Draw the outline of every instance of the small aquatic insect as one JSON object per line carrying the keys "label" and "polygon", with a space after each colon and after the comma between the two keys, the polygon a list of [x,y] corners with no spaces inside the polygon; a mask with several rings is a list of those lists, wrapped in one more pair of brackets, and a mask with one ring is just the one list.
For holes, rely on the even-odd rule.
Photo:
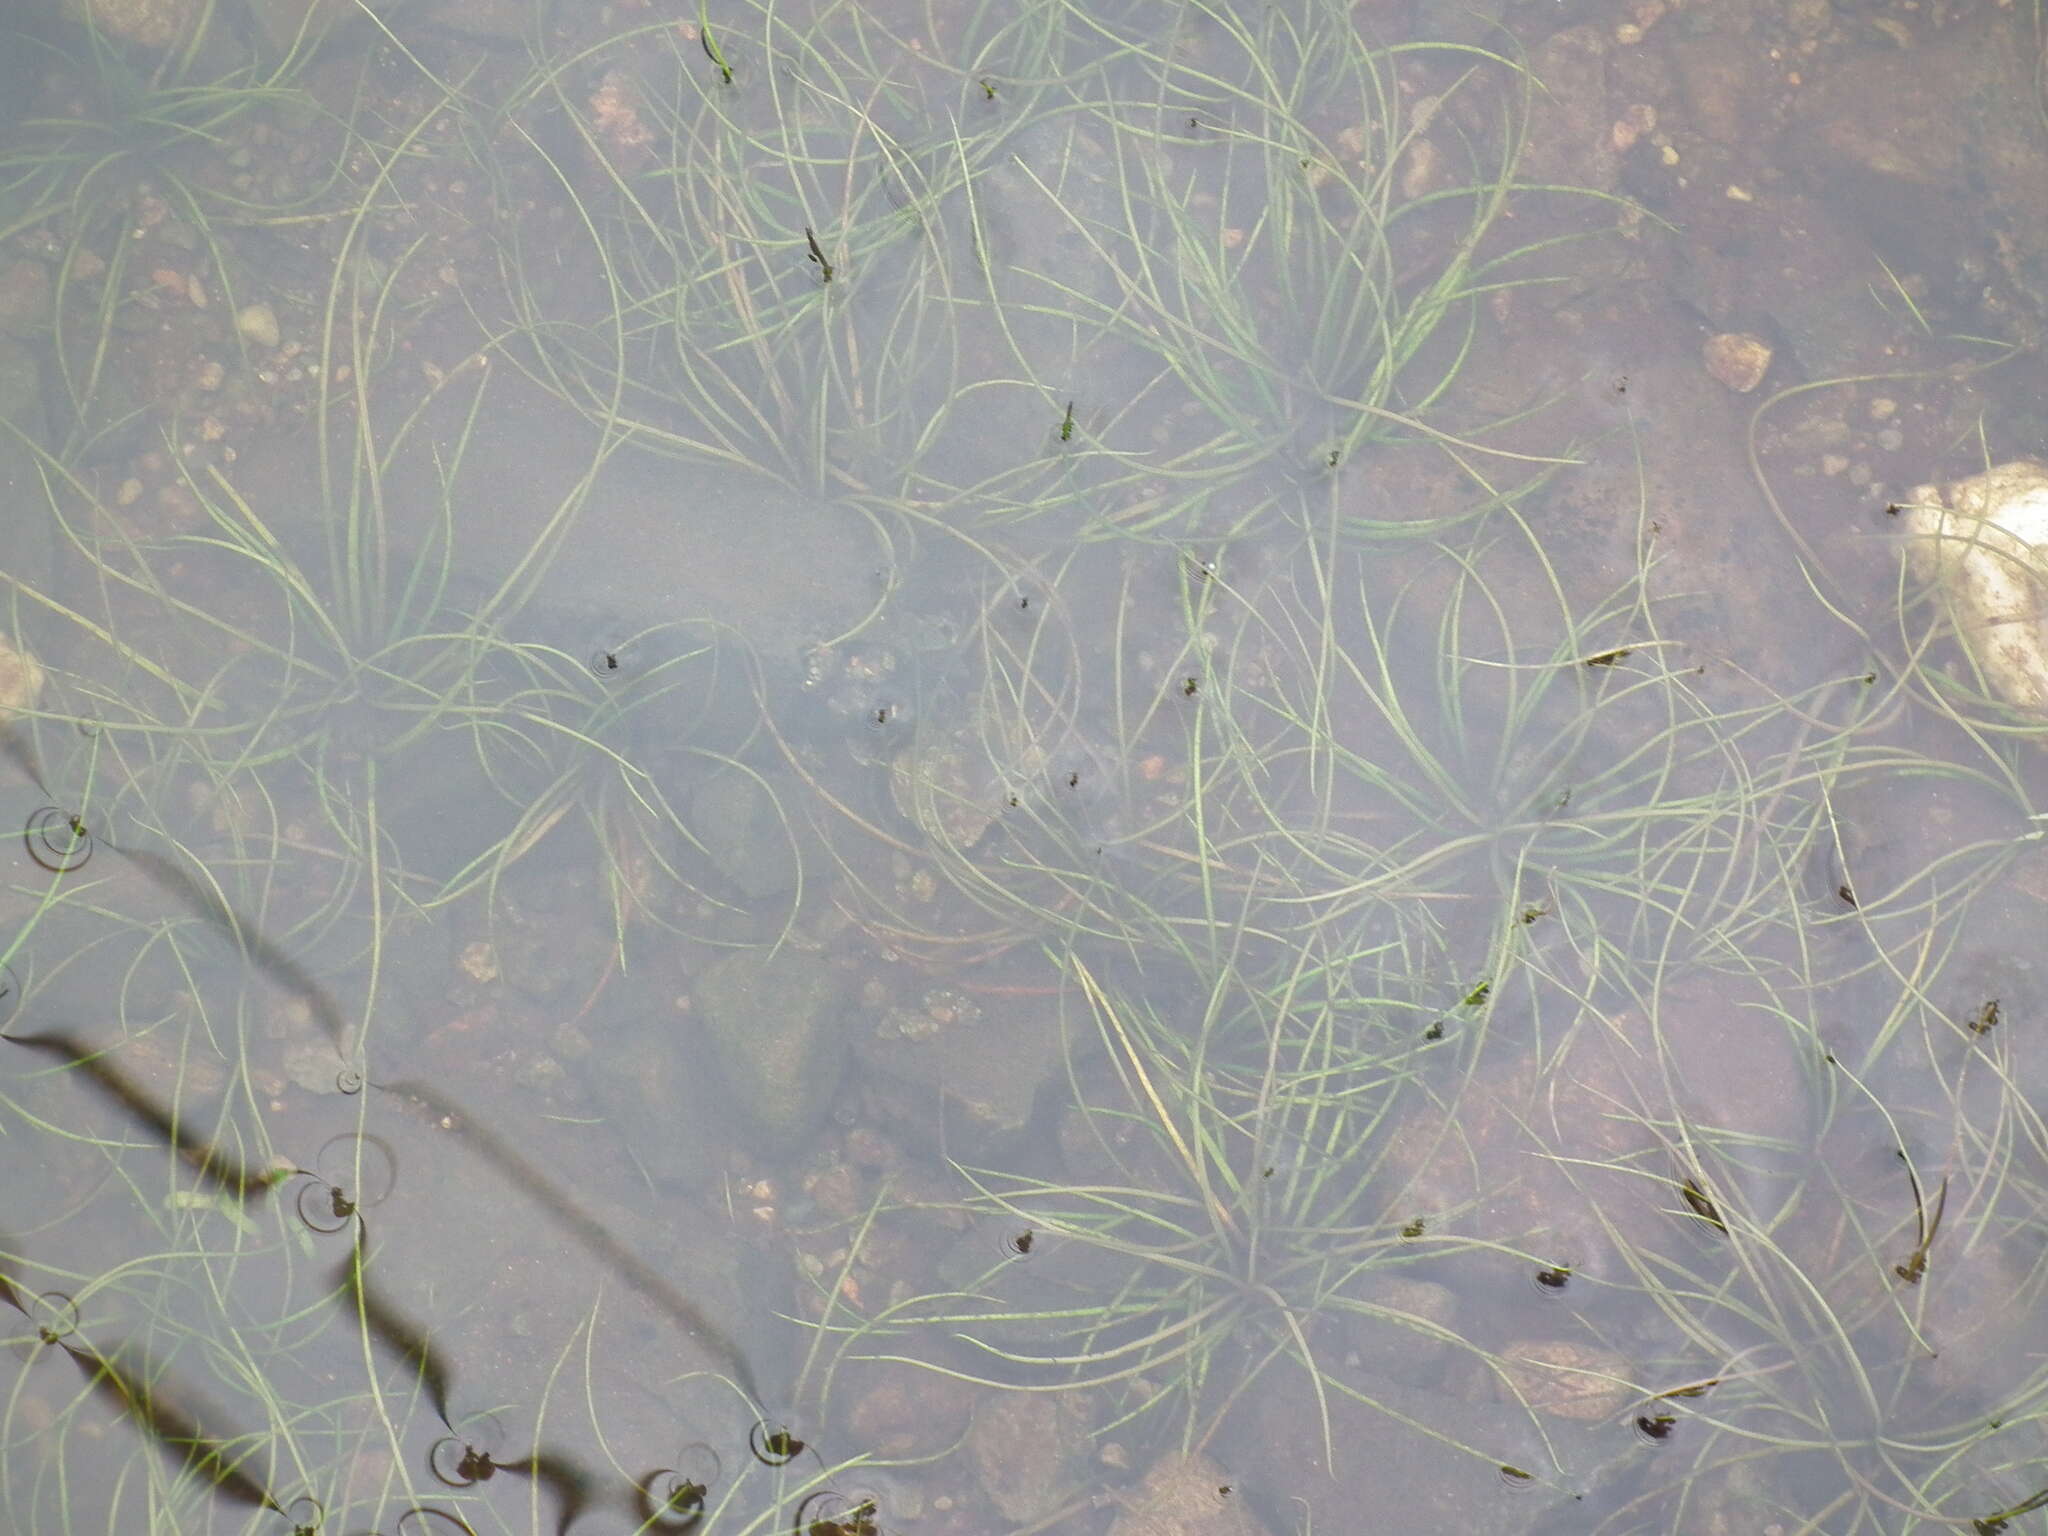
{"label": "small aquatic insect", "polygon": [[29,858],[41,868],[53,874],[64,874],[80,868],[90,859],[94,846],[92,835],[79,814],[65,812],[54,806],[44,806],[28,817],[23,833],[24,845]]}
{"label": "small aquatic insect", "polygon": [[1424,1236],[1426,1232],[1426,1219],[1418,1217],[1409,1222],[1401,1229],[1400,1234],[1404,1239],[1418,1239]]}
{"label": "small aquatic insect", "polygon": [[[702,1513],[709,1487],[701,1482],[684,1479],[675,1483],[656,1507],[660,1514],[694,1521]],[[643,1511],[653,1514],[647,1502],[643,1502]]]}
{"label": "small aquatic insect", "polygon": [[996,95],[996,89],[992,80],[987,77],[982,77],[977,82],[984,91],[986,100],[993,101]]}
{"label": "small aquatic insect", "polygon": [[1182,688],[1183,696],[1192,697],[1197,694],[1199,686],[1198,679],[1192,675],[1183,679]]}
{"label": "small aquatic insect", "polygon": [[561,1530],[568,1530],[591,1497],[591,1479],[582,1469],[561,1457],[542,1450],[516,1461],[499,1461],[487,1450],[476,1447],[456,1437],[438,1441],[429,1451],[429,1468],[437,1479],[450,1488],[467,1488],[490,1481],[499,1473],[533,1479],[551,1491],[561,1511]]}
{"label": "small aquatic insect", "polygon": [[833,280],[834,268],[832,264],[827,258],[811,227],[805,226],[805,232],[810,258],[819,266],[823,282],[829,283]]}
{"label": "small aquatic insect", "polygon": [[1071,440],[1074,432],[1074,401],[1070,400],[1067,404],[1061,426],[1059,430],[1059,438],[1061,442],[1067,442]]}
{"label": "small aquatic insect", "polygon": [[1710,1378],[1705,1380],[1670,1389],[1656,1395],[1659,1399],[1682,1398],[1696,1398],[1704,1396],[1708,1391],[1720,1385],[1720,1378]]}
{"label": "small aquatic insect", "polygon": [[813,1515],[808,1512],[815,1505],[831,1506],[845,1503],[839,1496],[828,1491],[814,1496],[800,1506],[795,1529],[803,1536],[879,1536],[878,1511],[875,1501],[870,1498],[841,1511]]}
{"label": "small aquatic insect", "polygon": [[1692,1212],[1725,1235],[1729,1230],[1718,1209],[1695,1178],[1687,1177],[1681,1187],[1682,1195]]}
{"label": "small aquatic insect", "polygon": [[1077,770],[1070,772],[1067,778],[1067,783],[1069,788],[1076,788],[1078,784],[1079,775]]}
{"label": "small aquatic insect", "polygon": [[1462,1000],[1463,1006],[1470,1007],[1476,1007],[1483,1003],[1490,993],[1491,981],[1482,981],[1473,988]]}
{"label": "small aquatic insect", "polygon": [[1035,1240],[1035,1235],[1032,1230],[1027,1229],[1011,1237],[1008,1245],[1013,1252],[1021,1256],[1031,1253]]}
{"label": "small aquatic insect", "polygon": [[1845,882],[1838,885],[1836,894],[1843,903],[1852,908],[1856,908],[1858,903],[1851,886]]}
{"label": "small aquatic insect", "polygon": [[2001,1012],[2000,999],[1994,998],[1985,1002],[1966,1022],[1966,1026],[1973,1034],[1982,1035],[1988,1034],[2000,1022]]}
{"label": "small aquatic insect", "polygon": [[705,54],[720,71],[723,82],[729,85],[733,83],[733,72],[715,41],[707,22],[700,20],[700,40]]}
{"label": "small aquatic insect", "polygon": [[1541,1286],[1554,1291],[1562,1291],[1569,1283],[1571,1272],[1569,1266],[1560,1265],[1544,1268],[1539,1268],[1535,1276],[1536,1282]]}
{"label": "small aquatic insect", "polygon": [[1939,1188],[1931,1219],[1923,1202],[1919,1182],[1909,1163],[1908,1171],[1912,1184],[1920,1240],[1906,1261],[1894,1266],[1895,1275],[1905,1284],[1917,1284],[1925,1273],[1931,1246],[1940,1228],[1944,1213],[1949,1184],[1945,1175]]}
{"label": "small aquatic insect", "polygon": [[1442,1039],[1445,1031],[1443,1021],[1439,1020],[1431,1023],[1425,1030],[1422,1038],[1426,1041],[1436,1041]]}
{"label": "small aquatic insect", "polygon": [[1652,1416],[1646,1415],[1636,1418],[1636,1427],[1645,1437],[1654,1441],[1662,1441],[1669,1436],[1676,1424],[1676,1417],[1666,1413]]}
{"label": "small aquatic insect", "polygon": [[1630,647],[1620,647],[1585,658],[1585,665],[1589,667],[1611,667],[1633,653]]}
{"label": "small aquatic insect", "polygon": [[2048,1507],[2048,1488],[2044,1488],[2014,1506],[1989,1515],[1974,1518],[1971,1525],[1978,1536],[1992,1536],[2007,1529],[2009,1520]]}
{"label": "small aquatic insect", "polygon": [[749,1446],[757,1459],[770,1466],[783,1465],[800,1455],[805,1448],[805,1442],[795,1436],[785,1427],[757,1423],[749,1433]]}

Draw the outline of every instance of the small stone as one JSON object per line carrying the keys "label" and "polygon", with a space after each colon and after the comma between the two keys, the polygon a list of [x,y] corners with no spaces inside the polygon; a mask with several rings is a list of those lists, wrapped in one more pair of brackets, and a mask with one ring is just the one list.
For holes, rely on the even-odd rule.
{"label": "small stone", "polygon": [[210,302],[209,294],[201,278],[196,273],[188,276],[185,287],[186,297],[195,308],[206,309]]}
{"label": "small stone", "polygon": [[1655,131],[1658,120],[1655,106],[1648,104],[1631,104],[1611,126],[1610,141],[1617,152],[1627,152],[1645,135]]}
{"label": "small stone", "polygon": [[139,478],[131,476],[121,482],[117,490],[115,500],[118,507],[128,507],[134,505],[142,496],[144,489],[143,483]]}
{"label": "small stone", "polygon": [[1643,29],[1634,23],[1622,23],[1615,28],[1614,35],[1616,43],[1623,46],[1632,46],[1641,42],[1644,36]]}
{"label": "small stone", "polygon": [[493,946],[488,940],[469,943],[461,953],[458,960],[459,967],[470,980],[479,983],[488,983],[496,980],[500,972]]}
{"label": "small stone", "polygon": [[1889,419],[1896,413],[1898,406],[1896,400],[1888,397],[1879,397],[1871,400],[1867,408],[1870,419],[1875,422],[1883,422]]}
{"label": "small stone", "polygon": [[1821,465],[1823,475],[1831,478],[1839,475],[1849,467],[1849,460],[1843,455],[1830,453],[1822,456]]}
{"label": "small stone", "polygon": [[1708,338],[1703,347],[1703,360],[1707,373],[1735,393],[1750,393],[1761,383],[1772,361],[1772,349],[1760,338],[1748,333],[1720,333]]}
{"label": "small stone", "polygon": [[195,371],[193,381],[196,388],[203,392],[213,392],[219,390],[224,382],[225,370],[222,363],[213,358],[202,361]]}
{"label": "small stone", "polygon": [[247,305],[237,313],[236,320],[237,331],[250,343],[261,348],[276,348],[281,340],[281,329],[275,312],[266,302]]}

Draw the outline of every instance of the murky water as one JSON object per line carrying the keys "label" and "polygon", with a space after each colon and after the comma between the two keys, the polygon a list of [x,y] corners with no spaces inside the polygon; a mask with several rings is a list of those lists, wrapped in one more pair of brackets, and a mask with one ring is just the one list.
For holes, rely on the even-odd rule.
{"label": "murky water", "polygon": [[542,22],[454,2],[300,40],[218,16],[182,49],[38,21],[0,56],[40,60],[0,151],[0,470],[6,484],[0,786],[0,1191],[0,1502],[14,1531],[1270,1532],[1611,1532],[2019,1530],[2047,1492],[2040,1428],[2040,722],[1998,703],[1905,565],[1895,504],[1912,488],[2038,451],[2046,160],[2034,20],[1989,6],[1506,8],[1495,23],[1423,5],[568,8]]}

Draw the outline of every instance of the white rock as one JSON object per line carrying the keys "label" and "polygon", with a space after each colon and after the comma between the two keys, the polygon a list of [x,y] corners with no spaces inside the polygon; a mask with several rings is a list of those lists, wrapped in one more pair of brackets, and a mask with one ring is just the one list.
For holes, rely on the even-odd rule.
{"label": "white rock", "polygon": [[1902,508],[1914,571],[1934,585],[1947,606],[1958,635],[1992,691],[2007,704],[2048,716],[2048,579],[2048,464],[2023,458],[1945,486],[1917,486]]}
{"label": "white rock", "polygon": [[257,347],[269,349],[277,347],[281,339],[281,328],[275,312],[269,304],[260,302],[246,306],[237,313],[236,322],[237,328],[244,338]]}

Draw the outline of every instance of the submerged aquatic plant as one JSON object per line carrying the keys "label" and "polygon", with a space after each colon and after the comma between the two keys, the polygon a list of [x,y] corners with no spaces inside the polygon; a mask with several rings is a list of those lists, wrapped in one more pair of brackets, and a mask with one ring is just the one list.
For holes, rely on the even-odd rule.
{"label": "submerged aquatic plant", "polygon": [[[957,1289],[909,1299],[863,1319],[828,1311],[811,1385],[823,1395],[844,1359],[905,1349],[934,1369],[993,1384],[1106,1392],[1110,1424],[1166,1412],[1199,1444],[1269,1368],[1300,1370],[1317,1396],[1351,1391],[1328,1362],[1347,1326],[1388,1322],[1447,1334],[1372,1301],[1362,1277],[1401,1264],[1409,1213],[1396,1208],[1398,1189],[1373,1174],[1385,1164],[1400,1112],[1425,1092],[1423,1060],[1440,1049],[1391,1020],[1375,999],[1345,995],[1323,970],[1328,957],[1305,950],[1296,973],[1258,986],[1230,973],[1176,992],[1187,1016],[1165,1017],[1154,986],[1144,999],[1105,984],[1077,957],[1068,962],[1069,996],[1088,1024],[1070,1046],[1077,1108],[1060,1127],[1070,1177],[1036,1177],[993,1169],[962,1169],[974,1190],[963,1208],[978,1215],[971,1246],[953,1256]],[[929,1351],[916,1341],[939,1334],[961,1341],[966,1351]],[[985,1240],[993,1229],[1014,1235],[1003,1248]]]}
{"label": "submerged aquatic plant", "polygon": [[[1527,271],[1501,215],[1534,190],[1516,180],[1528,76],[1495,52],[1372,47],[1340,6],[974,10],[908,50],[870,7],[721,12],[715,30],[581,13],[522,82],[487,92],[394,49],[426,96],[416,122],[350,130],[360,178],[318,211],[329,269],[312,312],[324,523],[308,537],[228,473],[188,472],[192,525],[141,535],[66,449],[42,465],[95,589],[58,615],[83,640],[32,732],[67,827],[157,858],[11,870],[20,921],[0,954],[40,999],[89,979],[109,1036],[44,1035],[5,1102],[74,1160],[0,1264],[32,1372],[69,1360],[154,1439],[139,1486],[193,1529],[207,1500],[350,1510],[358,1466],[392,1468],[379,1511],[443,1504],[510,1523],[503,1474],[558,1496],[539,1424],[582,1410],[611,1442],[610,1271],[578,1270],[549,1378],[477,1382],[509,1314],[562,1296],[466,1288],[568,1207],[431,1096],[340,1116],[360,1139],[420,1132],[407,1170],[463,1169],[405,1217],[444,1240],[448,1271],[406,1271],[359,1234],[400,1228],[355,1168],[326,1168],[266,1051],[312,994],[303,955],[368,955],[369,985],[321,1006],[333,1078],[347,1044],[374,1069],[401,1018],[378,985],[425,918],[495,885],[557,826],[582,820],[602,843],[616,957],[629,921],[735,915],[695,886],[653,752],[681,750],[759,786],[787,766],[815,796],[763,795],[835,905],[890,953],[940,967],[998,952],[1063,1000],[1069,1062],[1059,1161],[970,1168],[944,1215],[983,1222],[920,1295],[871,1303],[832,1289],[804,1386],[824,1398],[848,1361],[890,1355],[984,1383],[1101,1394],[1107,1419],[1197,1441],[1281,1383],[1307,1393],[1327,1453],[1343,1404],[1372,1396],[1344,1359],[1362,1334],[1431,1342],[1538,1419],[1500,1342],[1389,1300],[1383,1284],[1420,1261],[1510,1264],[1553,1293],[1630,1295],[1650,1318],[1623,1365],[1575,1372],[1627,1392],[1657,1447],[1707,1443],[1678,1500],[1767,1462],[1787,1473],[1767,1496],[1813,1520],[2012,1519],[2029,1507],[2017,1437],[1971,1419],[1973,1393],[2011,1430],[2036,1427],[2039,1373],[1985,1359],[1939,1382],[1915,1350],[1957,1325],[1955,1274],[2031,1299],[2043,1268],[2017,1257],[2042,1196],[2014,988],[1947,998],[1968,963],[1960,923],[2024,850],[2028,772],[2008,751],[1945,770],[1881,736],[1892,693],[1850,676],[1779,694],[1748,678],[1698,677],[1651,598],[1650,511],[1614,535],[1628,578],[1589,593],[1543,527],[1542,476],[1571,455],[1501,455],[1487,424],[1442,424],[1490,297]],[[424,417],[468,385],[475,355],[525,370],[598,425],[590,470],[621,440],[759,471],[871,521],[974,597],[926,676],[903,750],[754,737],[756,690],[722,690],[722,641],[668,614],[587,648],[514,636],[552,546],[480,591],[461,585],[449,494],[472,440],[458,431],[424,526],[401,533],[388,476]],[[1759,1193],[1797,1138],[1727,1125],[1685,1100],[1671,998],[1699,972],[1753,982],[1746,1004],[1808,1049],[1838,1163]],[[676,1454],[646,1521],[786,1530],[837,1475],[777,1428],[720,1480]],[[1843,792],[1899,776],[2000,807],[1989,831],[1888,879],[1867,864]],[[48,221],[81,249],[106,223],[100,194],[145,163],[134,135],[89,126],[43,171],[16,159],[3,229]],[[398,185],[425,165],[490,181],[497,272],[462,270],[449,299]],[[1495,1170],[1485,1111],[1516,1129],[1549,1197],[1620,1256],[1608,1272],[1454,1177]],[[1359,493],[1357,468],[1392,443],[1442,457],[1472,494],[1394,508]],[[256,97],[187,95],[166,72],[123,110],[200,147]],[[428,1487],[416,1450],[486,1399],[532,1411],[513,1434],[456,1445],[461,1488]],[[48,1481],[15,1496],[23,1529],[62,1502],[101,1429],[72,1385]],[[1832,985],[1889,990],[1860,1057],[1825,1032]],[[72,1187],[129,1240],[52,1253]],[[1635,1056],[1623,1081],[1549,1083],[1582,1040]],[[191,184],[180,206],[224,251],[247,214]],[[63,1345],[36,1294],[63,1290],[90,1337]],[[459,811],[486,822],[453,857],[418,850]],[[279,1162],[310,1170],[302,1208],[259,1190]],[[1442,87],[1420,111],[1399,70],[1428,54]],[[1480,1462],[1482,1437],[1430,1420],[1409,1426]],[[711,746],[685,723],[729,708],[741,718]],[[1568,1138],[1559,1101],[1616,1139]],[[459,347],[416,344],[461,309]],[[1957,1110],[1934,1127],[1912,1074]],[[1812,1467],[1849,1488],[1803,1497]]]}
{"label": "submerged aquatic plant", "polygon": [[1239,17],[1226,7],[1140,6],[1112,19],[1032,6],[1013,18],[975,11],[878,76],[872,60],[892,40],[878,18],[843,9],[805,25],[765,8],[720,18],[721,63],[707,65],[702,36],[661,23],[607,33],[543,65],[479,136],[541,145],[568,215],[554,222],[589,247],[582,281],[515,228],[504,243],[505,331],[533,348],[534,365],[595,417],[715,460],[763,467],[804,490],[847,495],[937,541],[973,537],[995,520],[1188,532],[1250,525],[1284,479],[1327,472],[1378,440],[1411,438],[1482,458],[1491,450],[1428,424],[1465,358],[1483,298],[1517,282],[1539,248],[1498,241],[1499,218],[1514,198],[1527,78],[1509,59],[1467,46],[1429,55],[1450,76],[1427,110],[1410,117],[1395,71],[1430,52],[1372,47],[1338,9]]}

